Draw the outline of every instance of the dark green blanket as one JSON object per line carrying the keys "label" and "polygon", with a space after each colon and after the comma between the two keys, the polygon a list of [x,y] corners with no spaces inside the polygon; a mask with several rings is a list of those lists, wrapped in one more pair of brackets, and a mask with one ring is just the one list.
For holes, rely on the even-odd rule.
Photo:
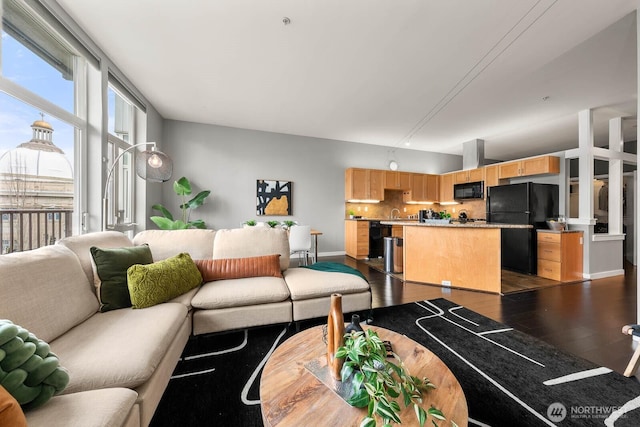
{"label": "dark green blanket", "polygon": [[320,271],[333,272],[338,272],[351,274],[356,275],[368,282],[367,278],[358,270],[354,268],[340,263],[332,262],[318,262],[308,266],[301,266],[301,268],[307,268]]}

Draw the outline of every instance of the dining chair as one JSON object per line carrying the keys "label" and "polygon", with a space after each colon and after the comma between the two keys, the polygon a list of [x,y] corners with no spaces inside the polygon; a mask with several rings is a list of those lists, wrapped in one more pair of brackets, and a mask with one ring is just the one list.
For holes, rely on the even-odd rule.
{"label": "dining chair", "polygon": [[[311,230],[311,226],[305,225],[295,225],[290,228],[289,233],[290,255],[298,254],[299,258],[298,265],[308,265],[308,260],[312,245]],[[314,258],[313,262],[315,262]]]}

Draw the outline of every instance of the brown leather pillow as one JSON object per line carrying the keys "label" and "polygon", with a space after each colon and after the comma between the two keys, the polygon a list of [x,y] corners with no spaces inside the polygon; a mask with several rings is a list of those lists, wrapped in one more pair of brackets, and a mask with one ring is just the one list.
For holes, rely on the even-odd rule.
{"label": "brown leather pillow", "polygon": [[228,259],[216,259],[194,260],[202,276],[204,282],[225,279],[231,279],[268,276],[275,277],[282,277],[279,260],[280,254],[252,257]]}
{"label": "brown leather pillow", "polygon": [[21,407],[14,397],[5,389],[0,385],[0,426],[27,427],[26,419]]}

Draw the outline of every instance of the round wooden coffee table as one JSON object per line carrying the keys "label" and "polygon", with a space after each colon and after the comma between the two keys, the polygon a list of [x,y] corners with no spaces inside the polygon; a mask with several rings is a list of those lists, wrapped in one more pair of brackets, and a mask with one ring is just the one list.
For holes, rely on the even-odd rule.
{"label": "round wooden coffee table", "polygon": [[[267,426],[357,426],[366,414],[366,409],[352,407],[314,373],[317,369],[309,369],[310,366],[326,365],[326,345],[323,341],[322,325],[302,331],[290,338],[277,348],[266,363],[261,378],[260,395],[263,423]],[[441,410],[448,420],[453,420],[459,427],[468,426],[468,410],[463,391],[455,377],[443,362],[426,348],[405,336],[386,329],[372,326],[364,326],[377,332],[381,339],[391,341],[394,350],[403,361],[410,374],[419,377],[427,376],[437,388],[425,394],[423,407],[433,406]],[[401,412],[402,425],[418,425],[413,407],[409,406]],[[330,383],[336,380],[324,378]]]}

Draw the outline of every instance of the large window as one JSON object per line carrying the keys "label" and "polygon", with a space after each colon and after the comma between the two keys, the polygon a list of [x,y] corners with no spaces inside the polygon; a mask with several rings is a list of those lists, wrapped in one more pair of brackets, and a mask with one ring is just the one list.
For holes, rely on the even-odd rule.
{"label": "large window", "polygon": [[134,197],[133,150],[125,151],[131,148],[132,143],[135,139],[134,130],[134,106],[110,85],[108,89],[108,134],[108,164],[110,169],[116,159],[121,156],[112,172],[108,190],[108,197],[109,203],[107,224],[123,230],[127,229],[128,225],[134,223]]}
{"label": "large window", "polygon": [[1,58],[0,65],[0,208],[3,212],[0,228],[3,252],[31,249],[47,244],[78,231],[80,226],[79,197],[81,187],[77,181],[81,162],[76,157],[82,136],[86,126],[83,113],[86,109],[76,101],[85,98],[84,78],[79,70],[86,70],[84,60],[71,45],[64,40],[51,25],[25,2],[13,0],[0,0],[0,11],[2,18],[0,45]]}

